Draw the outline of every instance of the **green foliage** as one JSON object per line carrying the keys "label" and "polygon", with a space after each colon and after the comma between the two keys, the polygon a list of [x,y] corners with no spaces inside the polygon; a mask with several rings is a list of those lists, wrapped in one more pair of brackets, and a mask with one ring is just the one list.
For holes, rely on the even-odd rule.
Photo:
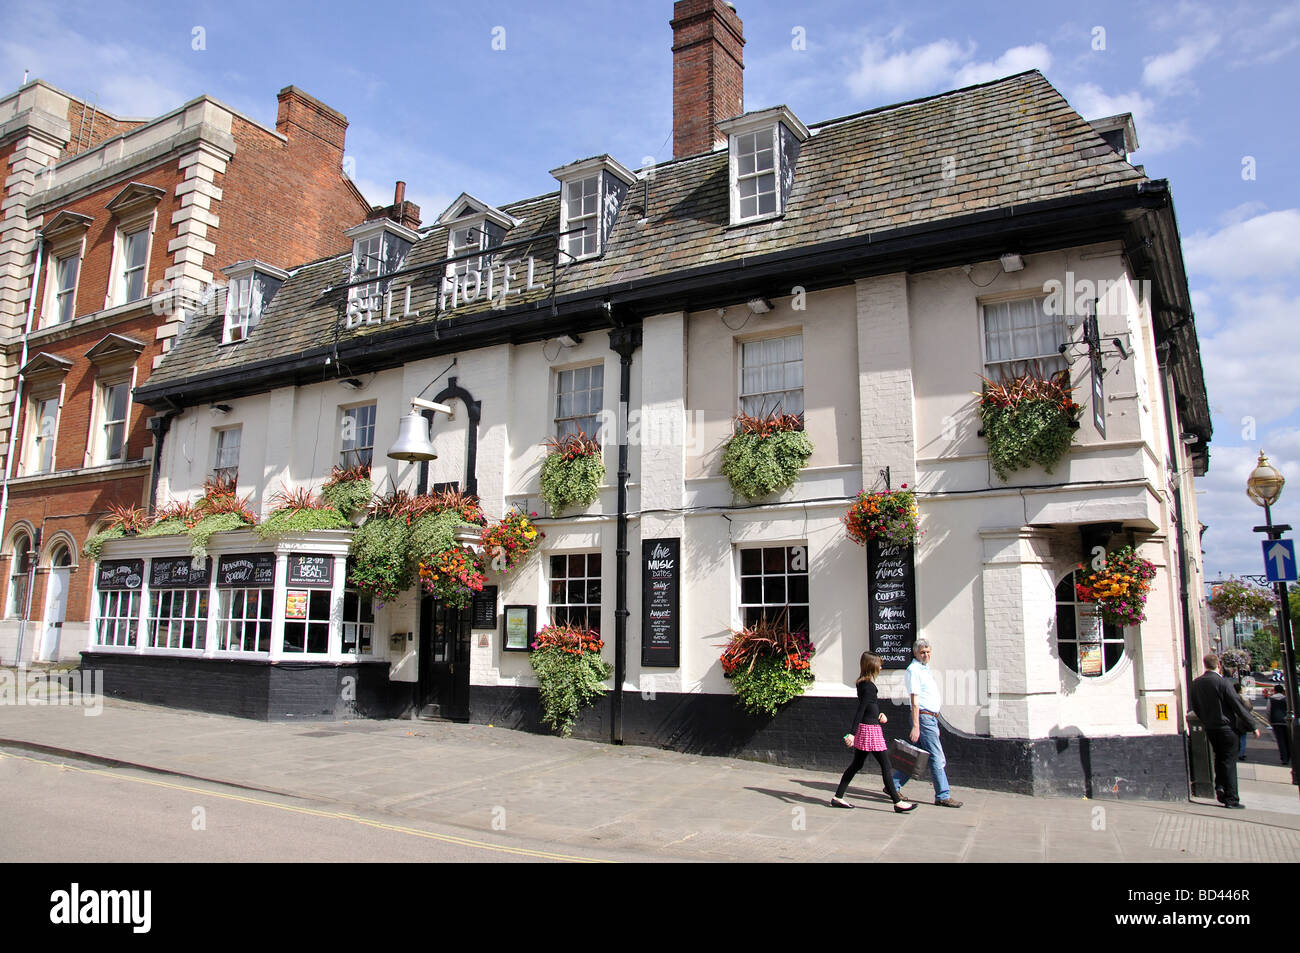
{"label": "green foliage", "polygon": [[768,656],[760,656],[753,660],[751,666],[738,668],[730,678],[733,690],[745,709],[753,714],[773,716],[784,705],[803,693],[807,685],[814,680],[810,670],[790,669],[782,660]]}
{"label": "green foliage", "polygon": [[728,479],[734,491],[749,500],[761,498],[793,485],[814,448],[811,440],[803,430],[787,430],[764,436],[754,433],[738,433],[729,440],[723,453],[722,472]]}
{"label": "green foliage", "polygon": [[554,626],[539,633],[539,641],[530,656],[530,663],[538,679],[543,722],[564,737],[568,737],[581,709],[589,706],[606,693],[603,682],[612,675],[613,668],[600,658],[599,649],[603,644],[594,633]]}
{"label": "green foliage", "polygon": [[350,581],[360,589],[385,602],[392,600],[399,593],[410,588],[414,581],[414,572],[408,561],[408,550],[411,528],[403,517],[372,516],[355,531],[351,545],[351,554],[354,558]]}
{"label": "green foliage", "polygon": [[552,452],[546,457],[541,470],[541,492],[553,511],[558,512],[572,506],[587,506],[597,498],[600,486],[605,474],[605,468],[599,452],[584,454],[568,458],[564,454]]}
{"label": "green foliage", "polygon": [[113,526],[99,533],[92,535],[86,540],[82,550],[84,555],[95,561],[100,558],[104,543],[110,539],[123,538],[126,534],[121,526]]}
{"label": "green foliage", "polygon": [[1010,472],[1037,463],[1050,473],[1053,467],[1067,451],[1074,439],[1073,416],[1057,402],[1046,400],[1024,402],[1014,407],[984,407],[981,412],[985,434],[988,443],[990,463],[1001,479],[1006,480]]}
{"label": "green foliage", "polygon": [[188,527],[185,521],[178,517],[167,517],[159,520],[146,529],[140,532],[139,537],[152,537],[178,535],[187,532]]}
{"label": "green foliage", "polygon": [[188,530],[192,540],[191,555],[199,560],[208,556],[207,546],[214,533],[245,528],[252,524],[241,512],[227,511],[206,516]]}
{"label": "green foliage", "polygon": [[262,539],[270,539],[289,534],[330,529],[351,528],[351,523],[334,507],[316,508],[294,508],[286,507],[274,511],[264,522],[256,526],[255,530]]}
{"label": "green foliage", "polygon": [[345,480],[327,483],[321,488],[320,495],[323,501],[350,519],[367,508],[373,495],[373,483],[368,479]]}
{"label": "green foliage", "polygon": [[448,510],[425,515],[413,520],[410,529],[408,547],[409,557],[412,562],[412,573],[418,572],[418,564],[421,559],[456,547],[455,530],[466,522],[460,512]]}
{"label": "green foliage", "polygon": [[1207,604],[1216,625],[1221,625],[1239,616],[1245,616],[1263,621],[1269,619],[1277,605],[1277,600],[1273,591],[1259,587],[1235,578],[1231,578],[1215,588]]}
{"label": "green foliage", "polygon": [[1267,669],[1275,663],[1281,664],[1282,660],[1281,644],[1275,630],[1270,626],[1261,629],[1243,643],[1243,648],[1250,653],[1256,668],[1261,669]]}

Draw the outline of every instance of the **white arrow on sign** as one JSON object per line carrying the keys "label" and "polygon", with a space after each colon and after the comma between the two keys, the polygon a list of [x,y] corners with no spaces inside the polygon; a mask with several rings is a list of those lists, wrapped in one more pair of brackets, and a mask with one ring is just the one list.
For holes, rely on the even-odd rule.
{"label": "white arrow on sign", "polygon": [[1268,552],[1266,558],[1268,560],[1274,561],[1276,566],[1276,575],[1281,576],[1285,575],[1286,566],[1290,560],[1291,550],[1280,543],[1276,543]]}

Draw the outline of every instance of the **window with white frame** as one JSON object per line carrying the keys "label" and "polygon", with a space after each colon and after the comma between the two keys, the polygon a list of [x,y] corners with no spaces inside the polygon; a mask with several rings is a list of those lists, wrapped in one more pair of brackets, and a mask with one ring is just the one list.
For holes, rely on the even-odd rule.
{"label": "window with white frame", "polygon": [[594,439],[598,437],[600,415],[603,408],[603,364],[596,364],[557,372],[556,409],[555,419],[556,435],[560,439],[580,432]]}
{"label": "window with white frame", "polygon": [[135,647],[137,643],[140,592],[136,590],[110,590],[99,593],[99,608],[96,626],[96,643],[102,646]]}
{"label": "window with white frame", "polygon": [[775,126],[766,129],[734,136],[732,145],[734,152],[735,173],[734,186],[737,205],[738,221],[774,215],[778,212],[778,186],[776,164]]}
{"label": "window with white frame", "polygon": [[743,342],[741,348],[740,408],[742,413],[752,416],[762,416],[774,413],[800,415],[804,413],[802,333]]}
{"label": "window with white frame", "polygon": [[231,343],[243,340],[247,337],[249,326],[249,318],[252,310],[253,276],[249,274],[231,280],[228,288],[226,318],[223,343]]}
{"label": "window with white frame", "polygon": [[[450,235],[448,255],[451,258],[485,248],[487,236],[484,223],[477,222],[460,227],[453,228]],[[450,262],[450,272],[454,275],[465,275],[472,269],[482,270],[483,260],[470,257]]]}
{"label": "window with white frame", "polygon": [[116,303],[121,304],[133,302],[144,298],[146,289],[146,271],[150,229],[146,226],[132,231],[119,233],[119,246]]}
{"label": "window with white frame", "polygon": [[1056,587],[1057,648],[1061,661],[1074,672],[1085,677],[1101,676],[1113,669],[1123,657],[1125,644],[1123,628],[1102,619],[1096,603],[1079,602],[1077,586],[1082,582],[1082,574],[1077,569],[1066,575]]}
{"label": "window with white frame", "polygon": [[242,432],[242,425],[217,431],[215,462],[213,472],[214,477],[221,482],[237,482]]}
{"label": "window with white frame", "polygon": [[583,178],[571,180],[564,183],[563,193],[561,231],[563,235],[564,248],[571,260],[593,256],[600,253],[600,229],[599,174]]}
{"label": "window with white frame", "polygon": [[599,632],[601,612],[601,553],[554,554],[550,558],[550,570],[548,612],[552,624],[578,626]]}
{"label": "window with white frame", "polygon": [[[401,269],[405,264],[412,245],[412,240],[385,229],[368,231],[354,236],[351,281],[364,281],[368,279],[379,279]],[[352,287],[349,293],[349,304],[369,312],[382,312],[383,297],[391,285],[391,280],[376,280],[369,283]]]}
{"label": "window with white frame", "polygon": [[751,626],[763,621],[784,625],[788,631],[809,633],[809,597],[808,553],[806,545],[799,545],[745,548],[739,550],[740,588],[739,616],[744,626]]}
{"label": "window with white frame", "polygon": [[346,653],[360,654],[364,655],[372,653],[374,620],[373,600],[371,596],[356,590],[349,589],[344,592],[341,650]]}
{"label": "window with white frame", "polygon": [[245,340],[258,324],[265,309],[288,277],[287,272],[254,260],[237,263],[222,270],[229,279],[227,293],[223,345]]}
{"label": "window with white frame", "polygon": [[[292,590],[289,594],[284,625],[283,649],[286,653],[309,654],[326,654],[328,650],[332,594],[330,589],[319,588],[307,590]],[[301,618],[289,618],[290,613],[301,616]]]}
{"label": "window with white frame", "polygon": [[1034,297],[982,305],[985,358],[985,376],[992,380],[1004,380],[1030,373],[1048,377],[1068,367],[1067,361],[1059,351],[1061,345],[1067,343],[1068,331],[1064,316],[1046,313],[1046,297]]}
{"label": "window with white frame", "polygon": [[52,473],[54,469],[59,410],[59,396],[37,396],[32,403],[32,410],[27,473],[32,474]]}
{"label": "window with white frame", "polygon": [[124,379],[98,383],[98,406],[97,413],[100,418],[98,440],[94,462],[100,464],[124,460],[126,456],[127,425],[130,402],[130,379]]}
{"label": "window with white frame", "polygon": [[346,409],[342,411],[341,432],[342,436],[339,462],[339,466],[345,469],[358,466],[368,466],[372,465],[376,414],[376,405],[372,403]]}
{"label": "window with white frame", "polygon": [[209,594],[206,588],[151,590],[148,623],[148,647],[153,648],[165,648],[195,650],[205,650],[209,599]]}
{"label": "window with white frame", "polygon": [[75,317],[76,291],[80,262],[80,251],[56,259],[53,271],[52,298],[53,323],[63,323]]}
{"label": "window with white frame", "polygon": [[218,589],[218,647],[219,651],[269,653],[270,646],[274,589]]}
{"label": "window with white frame", "polygon": [[10,561],[10,582],[6,607],[5,617],[11,619],[21,618],[26,610],[29,578],[31,567],[31,537],[24,533],[17,533],[14,538]]}

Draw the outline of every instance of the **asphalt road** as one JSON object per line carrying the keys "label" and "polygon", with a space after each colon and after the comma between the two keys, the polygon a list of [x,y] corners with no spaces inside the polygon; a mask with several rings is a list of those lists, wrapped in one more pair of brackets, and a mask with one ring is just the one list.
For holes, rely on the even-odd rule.
{"label": "asphalt road", "polygon": [[335,805],[135,770],[107,768],[46,757],[0,751],[0,862],[90,863],[109,862],[350,862],[599,862],[659,859],[626,851],[576,849],[509,835],[509,817],[499,818],[504,830],[474,830],[341,810]]}

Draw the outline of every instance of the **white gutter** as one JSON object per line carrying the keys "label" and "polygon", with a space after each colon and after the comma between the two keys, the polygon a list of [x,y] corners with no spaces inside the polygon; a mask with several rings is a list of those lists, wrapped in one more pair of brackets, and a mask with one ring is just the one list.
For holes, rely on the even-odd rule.
{"label": "white gutter", "polygon": [[[15,390],[15,394],[10,421],[10,431],[2,485],[0,489],[0,533],[6,525],[9,483],[12,473],[17,430],[19,425],[24,378],[20,370],[27,364],[28,340],[33,325],[37,289],[39,284],[43,255],[44,237],[38,233],[31,289],[29,295],[29,305]],[[29,571],[28,589],[26,603],[22,610],[14,665],[21,664],[26,625],[30,614],[31,592],[34,573]],[[34,561],[30,568],[34,570]]]}

